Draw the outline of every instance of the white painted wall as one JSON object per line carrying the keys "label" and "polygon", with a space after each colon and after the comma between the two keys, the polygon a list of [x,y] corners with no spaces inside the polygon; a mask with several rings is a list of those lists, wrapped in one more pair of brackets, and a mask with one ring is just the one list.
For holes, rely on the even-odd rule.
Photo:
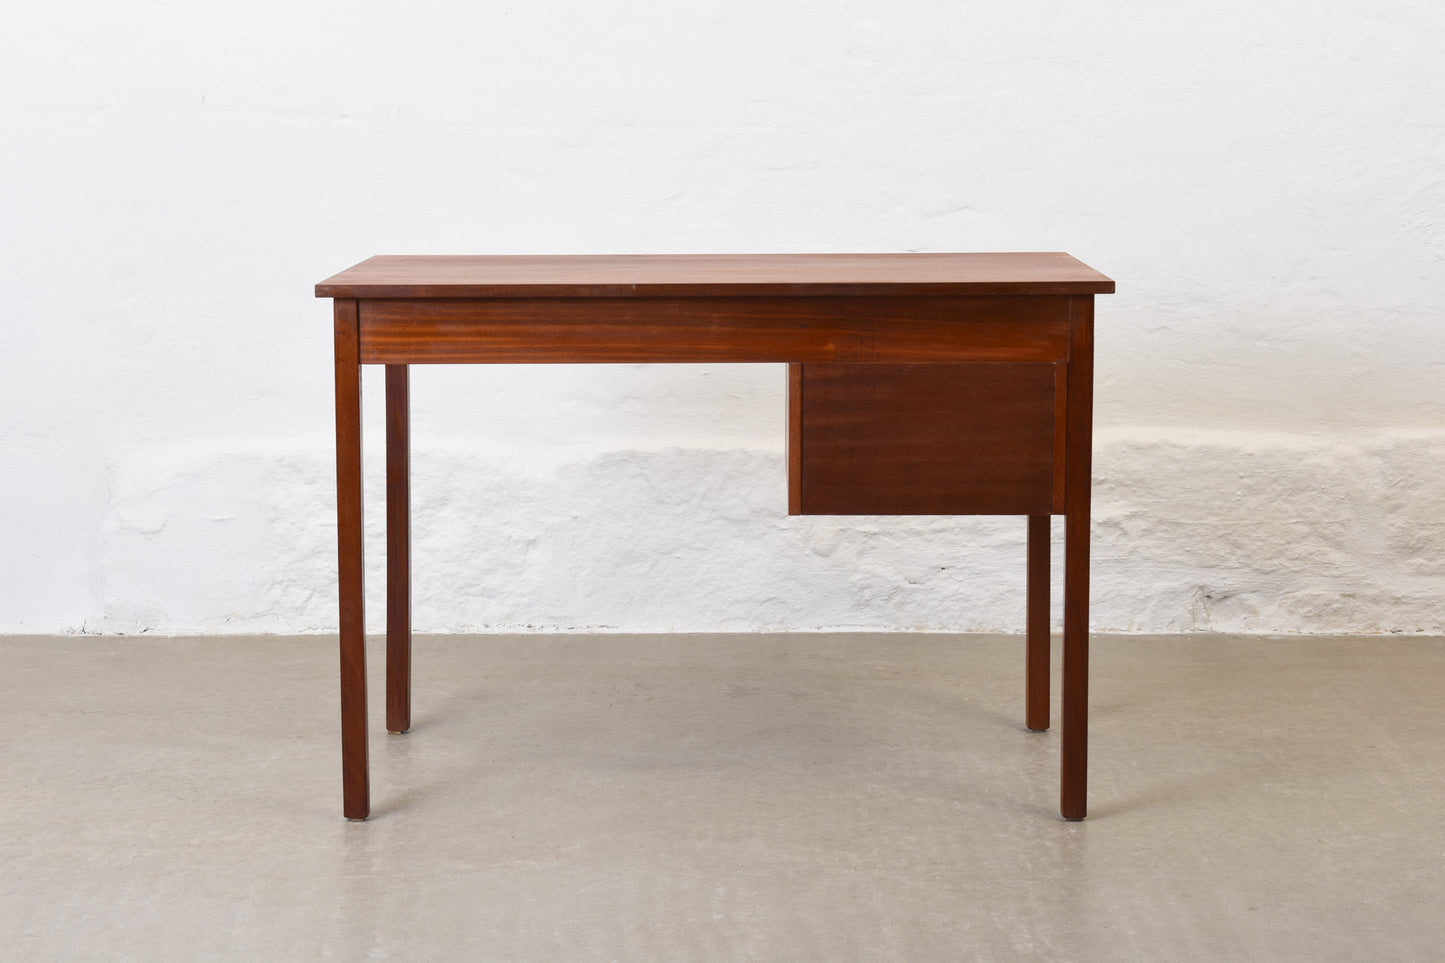
{"label": "white painted wall", "polygon": [[[314,282],[372,253],[1067,250],[1118,280],[1119,294],[1099,298],[1094,626],[1102,631],[1445,632],[1445,271],[1443,5],[1418,0],[1189,0],[1169,4],[903,0],[412,2],[85,3],[13,8],[0,39],[0,350],[1,632],[319,632],[335,628],[329,303],[311,299]],[[414,372],[418,629],[1018,629],[1022,623],[1022,520],[789,519],[785,514],[780,367],[422,368]],[[379,429],[380,379],[367,379],[368,414]]]}

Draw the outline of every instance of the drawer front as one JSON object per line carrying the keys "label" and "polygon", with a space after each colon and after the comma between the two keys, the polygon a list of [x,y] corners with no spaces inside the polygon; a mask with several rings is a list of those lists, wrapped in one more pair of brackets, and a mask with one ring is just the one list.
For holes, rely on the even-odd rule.
{"label": "drawer front", "polygon": [[1064,364],[1028,363],[931,363],[923,364],[799,364],[791,369],[789,453],[790,511],[795,514],[1048,514],[1062,512]]}

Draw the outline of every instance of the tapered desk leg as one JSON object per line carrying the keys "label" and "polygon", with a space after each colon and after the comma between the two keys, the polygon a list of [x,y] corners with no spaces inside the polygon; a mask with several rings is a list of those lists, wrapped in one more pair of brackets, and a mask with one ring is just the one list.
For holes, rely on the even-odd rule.
{"label": "tapered desk leg", "polygon": [[1050,637],[1050,515],[1028,516],[1027,560],[1026,671],[1026,727],[1034,732],[1049,729]]}
{"label": "tapered desk leg", "polygon": [[334,301],[339,600],[340,630],[340,689],[344,815],[351,819],[365,819],[369,814],[366,659],[365,644],[361,437],[361,393],[356,300],[338,299]]}
{"label": "tapered desk leg", "polygon": [[409,465],[409,370],[407,364],[386,365],[387,552],[387,650],[386,673],[386,723],[389,733],[404,733],[410,728],[411,650],[410,602]]}
{"label": "tapered desk leg", "polygon": [[1061,813],[1065,819],[1080,820],[1086,816],[1088,716],[1090,495],[1092,444],[1093,327],[1092,297],[1073,297],[1071,311],[1070,353],[1068,361],[1065,472],[1065,547],[1062,708]]}

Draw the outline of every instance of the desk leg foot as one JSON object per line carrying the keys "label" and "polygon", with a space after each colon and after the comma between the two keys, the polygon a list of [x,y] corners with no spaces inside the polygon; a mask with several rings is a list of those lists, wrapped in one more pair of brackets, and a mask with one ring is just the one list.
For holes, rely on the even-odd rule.
{"label": "desk leg foot", "polygon": [[1047,731],[1050,725],[1049,700],[1050,666],[1050,515],[1028,516],[1027,562],[1026,671],[1026,727],[1033,731]]}
{"label": "desk leg foot", "polygon": [[409,369],[406,364],[386,365],[387,588],[386,725],[389,733],[405,733],[411,727],[411,670],[409,480]]}
{"label": "desk leg foot", "polygon": [[341,646],[341,697],[343,776],[343,811],[348,819],[360,820],[369,817],[369,774],[366,717],[366,677],[364,637],[358,633],[354,641],[343,635]]}

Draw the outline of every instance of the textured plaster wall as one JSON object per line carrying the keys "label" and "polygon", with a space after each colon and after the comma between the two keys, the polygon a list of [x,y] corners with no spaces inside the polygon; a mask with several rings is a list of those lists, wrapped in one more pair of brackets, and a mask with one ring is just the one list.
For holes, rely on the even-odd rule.
{"label": "textured plaster wall", "polygon": [[[1,632],[206,632],[335,630],[328,304],[309,297],[312,283],[372,253],[1067,250],[1119,280],[1119,294],[1099,298],[1093,626],[1104,631],[1445,632],[1445,152],[1440,4],[1351,0],[1085,5],[1056,2],[647,2],[180,4],[141,2],[32,5],[10,12],[0,47],[0,337]],[[618,367],[417,369],[413,375],[418,629],[1017,629],[1023,624],[1021,519],[798,519],[785,516],[781,367]],[[371,538],[372,624],[381,626],[380,538]],[[380,379],[367,372],[370,442],[379,439]]]}

